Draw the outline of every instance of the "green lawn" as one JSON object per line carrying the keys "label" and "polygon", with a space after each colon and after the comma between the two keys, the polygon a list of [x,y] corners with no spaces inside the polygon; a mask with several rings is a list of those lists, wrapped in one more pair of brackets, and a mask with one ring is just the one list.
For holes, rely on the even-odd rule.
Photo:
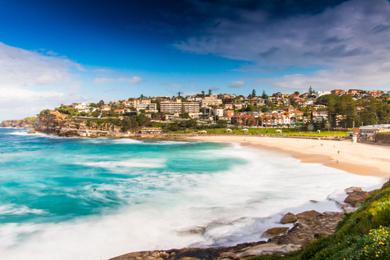
{"label": "green lawn", "polygon": [[[228,134],[235,135],[259,135],[282,136],[295,136],[300,137],[298,136],[307,137],[347,137],[348,134],[347,131],[323,131],[319,132],[299,131],[295,129],[280,129],[281,133],[277,128],[249,128],[247,132],[241,129],[232,129],[232,132],[229,132],[222,128],[216,128],[212,129],[205,129],[207,132],[207,134],[218,135]],[[195,130],[191,129],[186,131],[177,131],[172,133],[182,134],[186,134],[195,133],[201,130]]]}

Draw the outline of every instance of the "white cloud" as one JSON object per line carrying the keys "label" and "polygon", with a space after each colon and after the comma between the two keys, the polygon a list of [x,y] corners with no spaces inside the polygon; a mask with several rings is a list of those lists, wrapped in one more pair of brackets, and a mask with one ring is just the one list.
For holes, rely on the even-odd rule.
{"label": "white cloud", "polygon": [[133,76],[131,77],[96,77],[93,82],[97,84],[104,84],[121,83],[133,85],[140,83],[142,80],[142,78],[138,76]]}
{"label": "white cloud", "polygon": [[231,82],[230,87],[235,88],[240,88],[244,86],[245,84],[245,82],[240,80],[236,81]]}
{"label": "white cloud", "polygon": [[63,57],[51,56],[46,55],[9,46],[0,42],[0,120],[5,119],[20,118],[38,113],[41,109],[55,106],[79,98],[73,94],[79,86],[79,81],[76,74],[82,70],[82,66]]}
{"label": "white cloud", "polygon": [[21,102],[26,101],[34,101],[43,99],[62,98],[65,94],[61,92],[49,91],[33,91],[28,89],[18,88],[8,88],[0,87],[0,102],[5,102],[9,100]]}
{"label": "white cloud", "polygon": [[134,85],[139,83],[143,80],[138,76],[128,76],[124,73],[120,73],[112,70],[101,68],[97,68],[89,69],[77,63],[48,51],[42,52],[36,52],[10,46],[0,42],[0,120],[21,118],[39,113],[42,109],[55,107],[61,104],[67,104],[75,102],[84,101],[88,98],[99,96],[99,92],[93,84],[87,82],[87,78],[95,78],[93,83],[100,84],[127,84]]}
{"label": "white cloud", "polygon": [[261,11],[247,11],[240,10],[235,19],[219,18],[216,23],[202,34],[177,43],[176,47],[184,51],[206,54],[212,54],[233,59],[250,61],[259,69],[282,69],[290,66],[309,67],[318,67],[322,69],[312,74],[290,75],[286,74],[270,81],[277,87],[305,88],[309,85],[319,89],[323,89],[357,87],[390,89],[390,3],[386,0],[367,1],[363,0],[351,0],[317,14],[295,16],[283,19],[270,19]]}

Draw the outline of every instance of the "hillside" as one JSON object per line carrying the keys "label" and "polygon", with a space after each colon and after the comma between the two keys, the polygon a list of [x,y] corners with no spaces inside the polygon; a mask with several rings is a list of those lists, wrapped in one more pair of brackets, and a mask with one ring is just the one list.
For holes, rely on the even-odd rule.
{"label": "hillside", "polygon": [[358,210],[346,216],[339,224],[336,233],[328,237],[317,240],[305,247],[303,251],[297,254],[283,257],[279,256],[266,256],[252,258],[257,260],[272,259],[390,259],[390,181],[384,185],[382,189],[374,191],[366,201],[361,206]]}

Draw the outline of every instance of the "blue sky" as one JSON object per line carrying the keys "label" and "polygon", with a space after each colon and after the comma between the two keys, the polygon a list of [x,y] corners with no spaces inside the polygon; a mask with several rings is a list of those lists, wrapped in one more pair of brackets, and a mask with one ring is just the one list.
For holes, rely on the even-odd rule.
{"label": "blue sky", "polygon": [[[243,0],[210,1],[206,0],[161,1],[153,0],[134,1],[40,0],[0,0],[0,115],[0,119],[23,116],[36,113],[41,109],[65,103],[103,99],[108,100],[141,95],[174,95],[179,91],[186,94],[212,89],[216,92],[229,92],[247,94],[252,90],[272,92],[281,90],[286,92],[305,91],[310,85],[319,90],[327,90],[335,88],[348,88],[389,89],[390,83],[389,73],[390,5],[387,0],[350,0],[304,1],[286,0],[265,1]],[[18,106],[10,110],[10,104]]]}

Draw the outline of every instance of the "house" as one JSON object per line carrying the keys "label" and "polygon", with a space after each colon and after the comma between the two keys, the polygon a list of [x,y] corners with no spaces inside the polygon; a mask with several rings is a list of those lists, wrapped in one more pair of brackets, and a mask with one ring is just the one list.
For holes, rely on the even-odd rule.
{"label": "house", "polygon": [[229,120],[231,120],[234,116],[235,112],[234,114],[234,110],[224,110],[224,117],[228,119]]}
{"label": "house", "polygon": [[202,99],[201,103],[202,107],[217,107],[223,104],[222,99],[220,99],[216,96],[212,95],[210,96],[206,96]]}
{"label": "house", "polygon": [[101,110],[105,112],[107,112],[111,111],[111,106],[107,104],[106,104],[102,106]]}
{"label": "house", "polygon": [[369,91],[368,94],[373,97],[379,97],[383,95],[384,93],[384,91],[378,90],[372,90],[374,91]]}
{"label": "house", "polygon": [[73,107],[80,112],[89,112],[89,107],[87,103],[76,103],[72,105],[74,106]]}
{"label": "house", "polygon": [[318,111],[313,111],[312,116],[313,114],[313,121],[316,122],[323,122],[328,120],[328,112],[325,110],[316,110]]}
{"label": "house", "polygon": [[335,90],[331,90],[331,94],[338,95],[342,95],[346,94],[346,91],[341,89],[333,89]]}
{"label": "house", "polygon": [[360,95],[364,93],[364,91],[359,89],[349,89],[348,92],[349,95],[354,95],[352,96]]}
{"label": "house", "polygon": [[118,114],[124,114],[125,113],[125,109],[115,109],[114,112]]}
{"label": "house", "polygon": [[224,117],[224,109],[220,108],[217,108],[213,109],[213,115],[220,118],[223,117]]}
{"label": "house", "polygon": [[359,140],[362,141],[369,141],[373,142],[375,141],[375,137],[377,133],[388,132],[390,132],[390,124],[382,124],[378,125],[371,125],[363,126],[359,128]]}

